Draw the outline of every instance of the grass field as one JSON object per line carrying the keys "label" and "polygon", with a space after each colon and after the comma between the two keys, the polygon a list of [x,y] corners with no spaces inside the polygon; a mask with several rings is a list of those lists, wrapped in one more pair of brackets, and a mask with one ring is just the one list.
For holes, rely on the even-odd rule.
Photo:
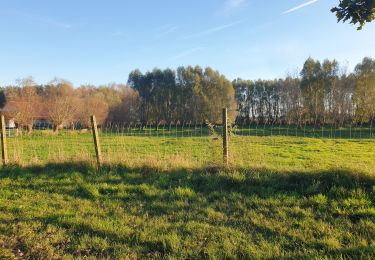
{"label": "grass field", "polygon": [[31,137],[8,138],[10,159],[19,164],[2,168],[0,172],[0,259],[12,258],[35,259],[61,258],[70,259],[84,258],[137,259],[141,258],[172,259],[190,258],[194,259],[279,258],[304,259],[341,259],[354,258],[375,259],[375,143],[369,134],[366,139],[348,135],[332,138],[273,135],[250,134],[238,135],[231,137],[231,169],[221,169],[221,140],[196,132],[162,132],[151,134],[135,131],[130,135],[104,131],[101,136],[103,154],[108,165],[99,170],[95,168],[91,135],[87,133],[76,134],[62,133],[57,136],[39,132]]}
{"label": "grass field", "polygon": [[[367,128],[339,129],[324,128],[320,129],[312,128],[293,129],[289,128],[260,128],[241,128],[236,130],[234,135],[230,138],[230,165],[235,168],[256,169],[263,168],[281,171],[302,171],[335,169],[342,170],[361,170],[362,172],[373,173],[375,168],[375,139],[370,137],[373,135],[372,129]],[[100,133],[100,139],[104,162],[111,164],[122,164],[133,167],[140,167],[144,166],[161,168],[165,170],[184,168],[195,169],[222,166],[222,143],[219,128],[216,136],[210,136],[207,128],[197,128],[173,129],[162,128],[158,131],[151,129],[132,129],[126,131],[114,128]],[[95,154],[93,142],[90,132],[64,131],[57,135],[47,131],[36,131],[32,136],[8,137],[8,149],[10,163],[26,166],[60,162],[84,162],[95,163]]]}

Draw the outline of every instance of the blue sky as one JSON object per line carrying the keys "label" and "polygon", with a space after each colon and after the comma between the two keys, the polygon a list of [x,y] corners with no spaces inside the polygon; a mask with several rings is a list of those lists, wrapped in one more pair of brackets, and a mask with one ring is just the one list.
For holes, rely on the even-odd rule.
{"label": "blue sky", "polygon": [[85,84],[105,84],[111,82],[126,82],[129,72],[136,68],[146,71],[155,68],[176,68],[181,65],[193,65],[210,66],[224,74],[230,79],[239,77],[248,79],[284,77],[288,73],[295,73],[309,56],[319,59],[335,58],[351,70],[365,56],[375,57],[375,23],[369,24],[361,31],[348,24],[337,23],[335,16],[328,10],[339,2],[338,0],[152,0],[63,0],[1,0],[0,5],[0,85],[13,84],[18,77],[33,76],[38,83],[46,83],[55,77],[67,79],[76,85]]}

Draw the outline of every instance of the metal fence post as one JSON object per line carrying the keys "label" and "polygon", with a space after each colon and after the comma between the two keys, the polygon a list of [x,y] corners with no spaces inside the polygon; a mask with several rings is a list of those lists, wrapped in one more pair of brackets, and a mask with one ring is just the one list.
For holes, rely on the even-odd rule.
{"label": "metal fence post", "polygon": [[102,165],[102,158],[100,145],[98,131],[97,126],[96,119],[94,115],[93,115],[90,117],[92,130],[94,142],[95,148],[96,156],[98,167],[101,167]]}
{"label": "metal fence post", "polygon": [[2,155],[2,162],[5,167],[8,163],[7,147],[6,140],[6,128],[5,119],[4,115],[1,115],[1,121],[0,119],[1,127],[1,137]]}
{"label": "metal fence post", "polygon": [[223,111],[222,116],[223,132],[222,130],[223,144],[223,161],[225,166],[228,166],[229,151],[229,147],[228,128],[228,112],[227,108],[224,108]]}

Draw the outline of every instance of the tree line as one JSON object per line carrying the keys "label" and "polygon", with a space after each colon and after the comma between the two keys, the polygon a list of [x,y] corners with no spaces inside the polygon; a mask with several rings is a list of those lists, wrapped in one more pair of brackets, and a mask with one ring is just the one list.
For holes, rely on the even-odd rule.
{"label": "tree line", "polygon": [[[17,84],[13,86],[6,86],[1,89],[0,104],[2,107],[2,112],[7,118],[14,120],[20,133],[26,130],[30,133],[37,122],[46,122],[53,127],[55,132],[62,128],[89,127],[89,116],[95,114],[99,123],[102,124],[108,120],[115,121],[125,121],[136,120],[135,115],[131,112],[137,109],[138,103],[138,96],[137,92],[123,84],[111,84],[104,86],[83,85],[75,89],[69,81],[61,79],[55,79],[45,85],[37,85],[32,77],[17,80]],[[122,113],[127,111],[131,113]]]}
{"label": "tree line", "polygon": [[231,108],[231,115],[234,121],[236,110],[235,92],[232,83],[217,71],[210,68],[190,67],[181,67],[176,70],[167,69],[163,70],[155,69],[144,74],[137,70],[132,71],[129,76],[128,84],[112,84],[104,86],[83,85],[75,89],[69,81],[62,79],[55,79],[45,85],[37,85],[32,77],[17,80],[16,85],[3,87],[1,89],[0,105],[4,114],[9,118],[14,119],[20,133],[26,130],[31,133],[36,122],[46,119],[56,133],[60,128],[89,127],[89,116],[95,114],[99,125],[107,122],[116,123],[125,123],[138,122],[155,125],[177,123],[201,123],[206,121],[217,122],[221,121],[221,107]]}
{"label": "tree line", "polygon": [[155,69],[144,74],[137,70],[132,71],[129,76],[128,85],[138,93],[140,99],[139,118],[142,123],[152,122],[157,125],[161,122],[168,124],[172,122],[186,122],[199,123],[207,121],[216,123],[221,121],[221,111],[223,107],[229,108],[231,118],[235,119],[237,106],[235,98],[235,91],[231,82],[218,72],[208,67],[204,69],[198,66],[190,67],[180,67],[176,71],[168,69],[165,70]]}
{"label": "tree line", "polygon": [[263,124],[291,124],[300,126],[305,124],[320,125],[329,124],[342,125],[355,123],[362,124],[372,124],[375,118],[375,60],[366,57],[357,65],[352,73],[346,73],[344,68],[335,60],[320,61],[309,58],[305,61],[302,69],[298,75],[272,80],[247,80],[237,79],[231,82],[223,75],[209,67],[204,69],[198,66],[181,67],[176,70],[168,69],[156,69],[143,73],[138,70],[132,71],[129,75],[127,84],[111,84],[102,86],[86,85],[75,87],[68,81],[57,78],[44,85],[39,85],[30,77],[17,80],[15,85],[2,87],[0,93],[0,105],[4,114],[15,121],[19,130],[31,133],[36,122],[44,120],[53,126],[54,131],[64,128],[89,127],[89,115],[95,114],[100,125],[107,122],[122,123],[136,122],[158,126],[159,124],[196,123],[221,123],[221,111],[223,107],[229,108],[230,121],[240,124],[258,123]]}
{"label": "tree line", "polygon": [[237,121],[241,123],[273,123],[301,125],[306,124],[321,125],[328,124],[343,125],[351,123],[360,124],[372,124],[375,118],[375,60],[366,57],[355,68],[354,72],[347,74],[336,60],[328,60],[320,61],[308,58],[298,76],[288,76],[284,79],[270,80],[258,80],[254,81],[238,79],[233,82],[236,93],[236,98],[239,110]]}

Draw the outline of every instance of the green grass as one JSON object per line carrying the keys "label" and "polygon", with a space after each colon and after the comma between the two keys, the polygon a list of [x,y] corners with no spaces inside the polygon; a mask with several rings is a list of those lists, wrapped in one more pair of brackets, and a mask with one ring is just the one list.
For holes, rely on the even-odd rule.
{"label": "green grass", "polygon": [[58,164],[38,167],[19,168],[11,167],[2,170],[0,176],[0,258],[24,258],[41,259],[66,257],[65,259],[90,257],[99,258],[156,258],[179,259],[183,258],[204,259],[269,258],[332,259],[358,258],[370,259],[375,257],[375,178],[360,172],[331,171],[302,173],[298,172],[279,172],[264,170],[238,170],[229,172],[204,169],[191,171],[187,170],[156,171],[148,168],[109,167],[98,171],[88,166]]}
{"label": "green grass", "polygon": [[255,258],[326,259],[375,259],[375,141],[370,138],[349,138],[347,129],[345,138],[316,137],[269,134],[252,134],[245,129],[240,129],[243,133],[231,137],[229,169],[222,169],[221,140],[200,132],[201,129],[175,131],[159,130],[138,131],[134,129],[131,133],[102,132],[100,136],[105,167],[99,170],[95,169],[94,150],[90,133],[66,132],[54,135],[47,131],[36,131],[34,136],[8,137],[10,166],[0,169],[0,258],[43,259],[63,258],[140,259],[148,258],[165,259],[243,259]]}
{"label": "green grass", "polygon": [[[330,169],[355,171],[359,170],[368,173],[374,173],[375,165],[375,138],[330,138],[294,136],[277,135],[278,129],[272,129],[273,135],[268,135],[259,130],[241,128],[237,130],[235,135],[230,138],[230,165],[235,168],[264,168],[281,171],[307,171],[316,170],[323,171]],[[108,164],[121,164],[133,167],[141,167],[145,165],[164,169],[181,168],[198,169],[204,167],[220,166],[222,162],[222,140],[208,135],[207,129],[185,129],[169,130],[161,128],[158,132],[152,129],[143,130],[133,129],[126,132],[104,131],[100,133],[100,139],[103,157],[103,161]],[[32,136],[12,137],[8,138],[8,147],[9,159],[11,163],[26,166],[60,162],[86,162],[95,163],[95,153],[91,133],[62,132],[58,135],[54,135],[47,131],[37,131]],[[348,136],[352,129],[344,129],[342,135]],[[361,129],[361,133],[370,133],[368,129]],[[248,131],[254,131],[253,135]]]}

